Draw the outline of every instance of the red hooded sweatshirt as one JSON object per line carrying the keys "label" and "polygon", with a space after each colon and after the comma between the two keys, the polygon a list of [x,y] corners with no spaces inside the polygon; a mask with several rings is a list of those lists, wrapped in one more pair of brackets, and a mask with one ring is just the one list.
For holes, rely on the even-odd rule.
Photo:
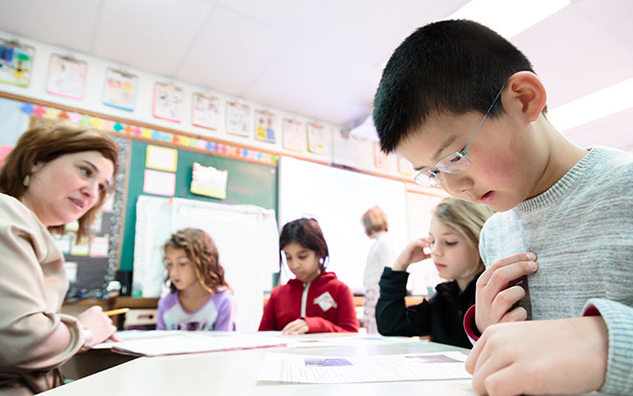
{"label": "red hooded sweatshirt", "polygon": [[347,285],[339,281],[333,272],[326,272],[313,281],[305,285],[300,281],[292,279],[285,285],[275,287],[265,307],[262,319],[258,331],[280,331],[289,323],[299,318],[304,319],[309,327],[309,333],[332,332],[357,332],[359,327],[356,315],[352,292]]}

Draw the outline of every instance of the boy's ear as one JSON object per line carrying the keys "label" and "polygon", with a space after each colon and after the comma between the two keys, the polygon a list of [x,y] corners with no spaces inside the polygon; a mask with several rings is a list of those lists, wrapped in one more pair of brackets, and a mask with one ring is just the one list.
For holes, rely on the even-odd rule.
{"label": "boy's ear", "polygon": [[502,98],[505,108],[507,103],[513,108],[512,104],[516,104],[516,109],[520,111],[528,122],[534,121],[538,118],[546,104],[547,96],[545,88],[541,81],[534,73],[527,71],[522,71],[514,74],[508,79],[507,85],[507,89]]}

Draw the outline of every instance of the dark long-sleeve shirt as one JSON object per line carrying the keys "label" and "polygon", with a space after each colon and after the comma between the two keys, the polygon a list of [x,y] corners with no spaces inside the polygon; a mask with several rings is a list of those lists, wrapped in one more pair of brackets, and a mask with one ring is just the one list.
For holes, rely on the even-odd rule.
{"label": "dark long-sleeve shirt", "polygon": [[431,299],[414,306],[406,307],[405,298],[407,293],[406,286],[409,274],[405,271],[394,271],[390,268],[385,268],[380,281],[380,296],[376,308],[376,318],[378,330],[382,335],[403,336],[431,336],[432,341],[466,348],[473,348],[463,328],[463,318],[466,311],[475,301],[475,295],[476,281],[480,274],[476,275],[463,292],[461,292],[456,281],[441,283],[436,286],[436,293]]}

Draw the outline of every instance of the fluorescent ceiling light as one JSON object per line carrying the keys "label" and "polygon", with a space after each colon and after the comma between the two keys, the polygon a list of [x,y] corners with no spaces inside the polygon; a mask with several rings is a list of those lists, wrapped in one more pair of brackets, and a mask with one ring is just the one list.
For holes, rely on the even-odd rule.
{"label": "fluorescent ceiling light", "polygon": [[564,131],[572,129],[578,126],[619,112],[633,107],[633,78],[624,81],[601,90],[577,99],[548,111],[547,117],[554,127],[560,131]]}
{"label": "fluorescent ceiling light", "polygon": [[570,4],[570,0],[472,0],[460,9],[446,19],[469,19],[480,23],[494,30],[507,39],[511,39],[523,31],[543,20]]}

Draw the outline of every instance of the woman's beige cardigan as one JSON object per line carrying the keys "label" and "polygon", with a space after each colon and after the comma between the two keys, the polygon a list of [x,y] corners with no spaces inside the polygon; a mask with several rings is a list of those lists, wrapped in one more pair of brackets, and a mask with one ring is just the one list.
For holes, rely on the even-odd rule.
{"label": "woman's beige cardigan", "polygon": [[[84,343],[84,338],[79,324],[75,318],[59,313],[68,287],[68,283],[64,268],[64,258],[47,229],[29,209],[13,197],[0,193],[0,395],[27,395],[32,393],[26,383],[32,383],[31,387],[46,389],[50,388],[52,379],[51,371],[59,367],[81,349]],[[71,334],[69,345],[55,345],[47,341],[58,326],[66,326]]]}

